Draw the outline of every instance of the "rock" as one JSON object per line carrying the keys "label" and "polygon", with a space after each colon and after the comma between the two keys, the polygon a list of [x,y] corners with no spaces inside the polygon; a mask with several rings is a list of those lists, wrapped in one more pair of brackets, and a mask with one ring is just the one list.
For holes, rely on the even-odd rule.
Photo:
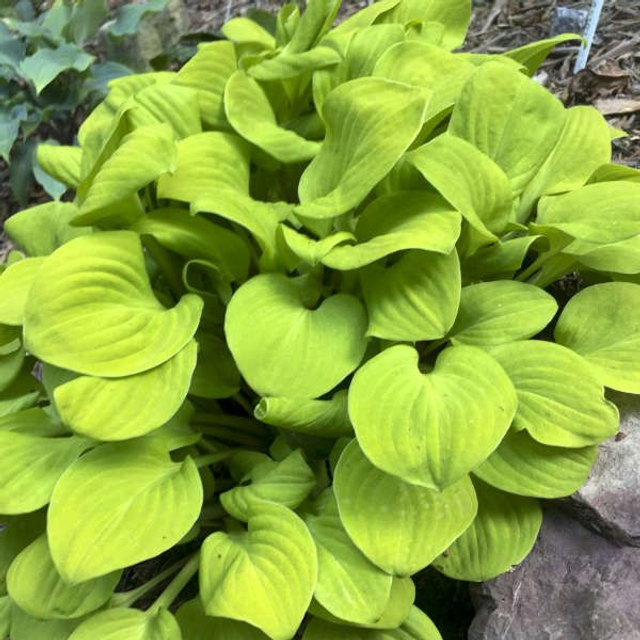
{"label": "rock", "polygon": [[550,22],[550,37],[565,33],[574,33],[583,34],[586,26],[588,15],[588,11],[563,7],[556,7],[552,10]]}
{"label": "rock", "polygon": [[587,529],[555,507],[546,512],[540,536],[531,554],[511,572],[485,583],[472,586],[471,593],[477,612],[469,631],[468,640],[640,640],[640,550],[632,547],[619,547]]}
{"label": "rock", "polygon": [[564,507],[584,524],[618,544],[640,546],[640,396],[611,392],[607,396],[618,406],[620,413],[620,430],[617,436],[600,445],[598,459],[591,472],[587,483],[569,499],[562,502]]}

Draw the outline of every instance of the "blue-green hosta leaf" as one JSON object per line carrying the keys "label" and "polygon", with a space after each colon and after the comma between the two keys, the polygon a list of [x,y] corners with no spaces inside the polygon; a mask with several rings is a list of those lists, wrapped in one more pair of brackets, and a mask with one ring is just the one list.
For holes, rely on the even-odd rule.
{"label": "blue-green hosta leaf", "polygon": [[492,348],[490,353],[502,366],[511,379],[518,395],[518,407],[514,420],[514,429],[526,429],[532,437],[544,444],[565,447],[581,447],[599,443],[615,434],[618,427],[618,412],[614,404],[605,399],[602,383],[587,361],[569,349],[551,342],[528,340],[508,343]]}
{"label": "blue-green hosta leaf", "polygon": [[[503,55],[518,62],[526,67],[530,75],[533,76],[552,50],[557,46],[566,42],[579,40],[583,37],[576,34],[564,33],[556,36],[531,43],[507,52]],[[585,153],[584,159],[588,159]]]}
{"label": "blue-green hosta leaf", "polygon": [[476,514],[477,504],[472,484],[467,475],[441,491],[407,483],[374,467],[354,440],[343,451],[335,471],[334,489],[342,523],[353,542],[374,564],[393,575],[408,576],[426,567],[470,525]]}
{"label": "blue-green hosta leaf", "polygon": [[125,440],[143,435],[161,426],[170,420],[181,406],[189,390],[192,374],[195,367],[198,348],[197,343],[193,340],[172,358],[157,367],[135,375],[121,378],[102,378],[81,376],[56,388],[54,394],[56,408],[62,421],[77,433],[98,440]]}
{"label": "blue-green hosta leaf", "polygon": [[226,122],[224,110],[224,89],[227,81],[237,68],[236,54],[233,44],[227,41],[219,41],[200,45],[197,52],[180,70],[171,83],[192,88],[197,91],[198,98],[202,120],[208,127],[223,127]]}
{"label": "blue-green hosta leaf", "polygon": [[446,2],[439,0],[401,0],[395,7],[378,18],[376,22],[396,22],[406,24],[417,20],[421,20],[428,23],[433,22],[439,23],[443,26],[441,47],[452,50],[460,46],[464,41],[471,17],[471,0],[450,0]]}
{"label": "blue-green hosta leaf", "polygon": [[0,430],[0,444],[4,460],[1,471],[0,494],[0,512],[4,514],[17,514],[33,512],[48,504],[54,487],[62,474],[80,455],[92,445],[88,440],[75,437],[53,438],[35,436],[15,431]]}
{"label": "blue-green hosta leaf", "polygon": [[[483,351],[474,347],[459,346],[446,349],[440,353],[431,372],[423,375],[418,366],[419,357],[416,350],[409,346],[395,345],[369,360],[355,375],[349,390],[349,412],[359,443],[367,458],[380,469],[413,484],[428,488],[443,489],[455,483],[490,455],[504,436],[516,411],[517,399],[512,383],[498,363]],[[454,446],[461,438],[465,441],[465,447]]]}
{"label": "blue-green hosta leaf", "polygon": [[78,626],[82,619],[56,620],[42,620],[29,615],[13,603],[11,611],[11,626],[10,637],[14,640],[68,640],[74,629]]}
{"label": "blue-green hosta leaf", "polygon": [[368,335],[390,340],[406,341],[435,340],[445,336],[454,323],[458,310],[461,289],[459,260],[456,251],[446,255],[429,252],[411,251],[402,256],[397,262],[387,267],[374,263],[360,273],[363,294],[369,317]]}
{"label": "blue-green hosta leaf", "polygon": [[442,637],[432,621],[424,613],[414,606],[406,619],[398,628],[381,630],[375,629],[359,629],[322,620],[314,617],[306,629],[302,640],[326,640],[330,638],[339,638],[343,640],[442,640]]}
{"label": "blue-green hosta leaf", "polygon": [[20,326],[24,323],[25,306],[33,281],[47,258],[41,257],[31,257],[17,262],[7,267],[0,275],[0,323],[12,326]]}
{"label": "blue-green hosta leaf", "polygon": [[538,534],[542,521],[542,512],[538,499],[516,496],[505,493],[478,480],[474,480],[474,485],[478,499],[478,515],[472,524],[449,548],[443,555],[434,562],[434,567],[446,575],[454,579],[477,582],[489,580],[505,572],[522,561],[532,549]]}
{"label": "blue-green hosta leaf", "polygon": [[37,148],[37,160],[39,165],[43,171],[70,188],[75,188],[79,185],[81,177],[81,166],[82,148],[75,146],[68,146],[49,144],[39,144]]}
{"label": "blue-green hosta leaf", "polygon": [[21,75],[32,83],[38,94],[62,73],[69,70],[84,72],[96,58],[86,53],[75,44],[63,43],[55,49],[45,47],[39,48],[36,52],[22,60],[19,67]]}
{"label": "blue-green hosta leaf", "polygon": [[161,364],[181,350],[191,339],[197,328],[203,303],[196,295],[186,294],[173,309],[167,310],[155,298],[146,273],[141,245],[137,235],[127,230],[79,237],[66,244],[49,257],[32,285],[25,311],[25,345],[29,351],[45,362],[88,375],[104,377],[117,377],[136,374]]}
{"label": "blue-green hosta leaf", "polygon": [[183,640],[177,621],[169,611],[163,608],[156,610],[142,611],[137,609],[113,608],[98,613],[83,621],[68,638],[68,640],[119,640]]}
{"label": "blue-green hosta leaf", "polygon": [[245,280],[249,267],[249,251],[247,245],[239,236],[199,215],[190,216],[188,210],[167,208],[152,211],[132,224],[130,229],[142,235],[150,234],[163,246],[189,259],[197,258],[207,260],[215,264],[229,280]]}
{"label": "blue-green hosta leaf", "polygon": [[517,220],[525,223],[539,197],[575,190],[584,185],[598,167],[611,161],[611,146],[607,122],[596,109],[586,106],[578,106],[567,110],[564,127],[555,147],[530,183],[526,187],[518,207]]}
{"label": "blue-green hosta leaf", "polygon": [[450,333],[452,343],[485,347],[528,338],[542,331],[553,318],[558,308],[557,302],[551,295],[533,285],[519,282],[501,280],[503,281],[484,282],[463,287],[459,311],[456,321]]}
{"label": "blue-green hosta leaf", "polygon": [[391,169],[420,131],[428,101],[428,93],[423,89],[378,78],[360,78],[341,85],[331,92],[324,101],[323,114],[327,130],[326,138],[319,153],[303,173],[298,188],[301,205],[297,208],[300,215],[316,218],[335,217],[358,205],[371,190]]}
{"label": "blue-green hosta leaf", "polygon": [[347,393],[344,389],[335,393],[331,399],[325,400],[306,399],[274,396],[262,398],[254,410],[254,414],[257,419],[267,424],[304,434],[333,438],[353,435],[353,429],[348,418],[347,401]]}
{"label": "blue-green hosta leaf", "polygon": [[343,60],[342,56],[332,48],[325,46],[319,46],[311,50],[303,52],[289,54],[284,52],[272,58],[268,58],[261,62],[248,68],[247,72],[252,78],[265,82],[270,82],[295,78],[304,73],[335,66]]}
{"label": "blue-green hosta leaf", "polygon": [[265,29],[259,24],[250,18],[244,17],[235,17],[225,23],[221,29],[222,34],[230,41],[240,43],[252,43],[261,45],[266,49],[275,49],[275,38]]}
{"label": "blue-green hosta leaf", "polygon": [[465,139],[491,158],[500,166],[510,179],[515,195],[521,194],[554,148],[563,129],[565,117],[564,106],[551,93],[515,69],[508,69],[505,65],[492,62],[482,66],[465,85],[454,109],[448,131],[453,135]]}
{"label": "blue-green hosta leaf", "polygon": [[268,636],[254,627],[240,621],[222,618],[216,618],[205,615],[200,597],[182,604],[176,613],[176,618],[182,631],[182,640],[211,640],[211,638],[222,638],[226,640],[268,640]]}
{"label": "blue-green hosta leaf", "polygon": [[229,122],[240,135],[280,161],[286,163],[294,163],[308,160],[315,156],[320,147],[320,143],[308,141],[293,132],[278,126],[275,114],[264,91],[256,81],[241,71],[237,71],[228,81],[225,91],[225,110]]}
{"label": "blue-green hosta leaf", "polygon": [[227,398],[237,393],[240,387],[240,375],[230,352],[224,340],[209,332],[200,331],[195,336],[199,346],[199,356],[193,375],[189,393],[202,398]]}
{"label": "blue-green hosta leaf", "polygon": [[333,494],[328,489],[314,504],[316,508],[303,514],[303,518],[314,540],[318,555],[318,580],[314,593],[315,600],[329,612],[338,618],[357,624],[376,624],[384,614],[391,594],[392,576],[372,564],[352,542],[342,525]]}
{"label": "blue-green hosta leaf", "polygon": [[348,270],[360,268],[393,253],[409,249],[416,249],[448,255],[454,247],[460,232],[460,215],[451,209],[447,203],[437,196],[426,192],[413,191],[389,194],[376,199],[368,206],[359,218],[354,232],[359,244],[335,247],[322,258],[322,262],[333,269]]}
{"label": "blue-green hosta leaf", "polygon": [[472,472],[485,482],[506,492],[520,495],[545,498],[557,498],[570,495],[583,485],[597,456],[597,446],[591,446],[572,448],[549,446],[537,442],[525,431],[508,433],[499,446],[489,458]]}
{"label": "blue-green hosta leaf", "polygon": [[61,619],[78,618],[99,608],[109,600],[121,576],[121,570],[102,577],[75,585],[65,583],[55,567],[49,551],[46,534],[41,536],[22,551],[12,563],[7,574],[7,588],[12,601],[31,616],[42,619]]}
{"label": "blue-green hosta leaf", "polygon": [[271,503],[261,503],[255,507],[249,519],[247,532],[230,534],[216,531],[203,542],[200,570],[200,594],[207,614],[246,622],[262,630],[273,640],[291,640],[304,616],[316,585],[317,577],[317,560],[314,542],[302,520],[286,507]]}
{"label": "blue-green hosta leaf", "polygon": [[173,130],[166,123],[139,127],[123,138],[121,144],[106,161],[93,180],[79,211],[76,223],[83,225],[92,224],[112,214],[119,214],[118,207],[120,202],[134,195],[141,189],[166,172],[173,171],[177,162],[177,156]]}
{"label": "blue-green hosta leaf", "polygon": [[465,82],[477,70],[473,64],[436,46],[420,41],[413,40],[401,43],[389,48],[379,59],[373,71],[373,75],[426,88],[433,92],[425,118],[426,123],[434,119],[435,125],[455,103]]}
{"label": "blue-green hosta leaf", "polygon": [[640,328],[638,322],[638,310],[640,306],[640,285],[624,282],[613,282],[588,287],[573,297],[562,312],[555,329],[555,340],[576,352],[587,360],[605,386],[628,393],[640,393]]}
{"label": "blue-green hosta leaf", "polygon": [[[274,464],[270,461],[254,467],[246,477],[242,484],[220,495],[221,504],[228,513],[239,520],[248,521],[254,508],[262,502],[268,502],[281,504],[292,509],[296,508],[304,501],[316,484],[316,479],[314,473],[305,461],[302,452],[298,449],[290,454],[282,461]],[[250,484],[243,484],[250,479]]]}
{"label": "blue-green hosta leaf", "polygon": [[182,139],[202,132],[199,104],[196,91],[190,88],[177,84],[157,83],[143,89],[131,99],[136,106],[129,113],[130,122],[136,127],[165,123],[170,125],[177,138]]}
{"label": "blue-green hosta leaf", "polygon": [[469,223],[480,237],[472,243],[474,251],[478,244],[487,244],[496,239],[493,234],[501,234],[505,229],[511,213],[513,197],[509,179],[494,161],[471,144],[462,139],[445,133],[441,135],[409,154],[407,160],[413,166],[456,208]]}
{"label": "blue-green hosta leaf", "polygon": [[304,282],[278,274],[261,274],[251,279],[236,291],[228,306],[225,321],[225,332],[230,349],[241,373],[254,390],[261,395],[314,398],[328,392],[359,365],[368,344],[365,335],[367,320],[363,306],[353,295],[336,294],[323,301],[317,309],[308,298]]}
{"label": "blue-green hosta leaf", "polygon": [[202,483],[197,469],[190,457],[181,462],[173,462],[164,448],[156,444],[139,442],[105,444],[77,460],[61,477],[54,490],[48,514],[48,536],[51,553],[57,568],[64,579],[71,583],[86,581],[153,557],[174,546],[190,529],[200,513],[203,496]]}

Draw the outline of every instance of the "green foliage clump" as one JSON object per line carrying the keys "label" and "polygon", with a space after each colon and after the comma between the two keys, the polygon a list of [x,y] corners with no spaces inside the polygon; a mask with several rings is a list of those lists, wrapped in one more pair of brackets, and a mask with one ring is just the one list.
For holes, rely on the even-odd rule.
{"label": "green foliage clump", "polygon": [[[529,77],[560,38],[536,43],[500,56],[458,53],[470,18],[469,0],[380,0],[332,29],[339,0],[311,0],[304,15],[291,3],[280,10],[273,33],[247,18],[233,19],[222,28],[227,40],[205,44],[179,72],[136,75],[113,81],[108,95],[79,129],[79,147],[44,147],[42,169],[77,193],[73,203],[52,202],[23,211],[6,222],[6,230],[21,251],[12,252],[0,278],[0,520],[0,634],[19,640],[331,639],[432,640],[441,637],[428,617],[414,606],[413,574],[428,566],[459,580],[486,581],[521,561],[533,546],[543,517],[539,499],[570,495],[584,482],[602,441],[615,434],[619,417],[604,388],[640,394],[640,174],[610,163],[612,130],[592,107],[567,108]],[[131,591],[116,590],[124,570],[164,553],[173,565]],[[560,307],[545,288],[574,271],[590,284]],[[171,607],[197,572],[199,596]],[[176,573],[152,605],[143,598]]]}

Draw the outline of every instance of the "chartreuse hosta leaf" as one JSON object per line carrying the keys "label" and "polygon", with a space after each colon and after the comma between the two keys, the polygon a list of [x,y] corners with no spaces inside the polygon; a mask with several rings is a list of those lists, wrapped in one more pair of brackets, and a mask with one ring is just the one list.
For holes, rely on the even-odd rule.
{"label": "chartreuse hosta leaf", "polygon": [[6,354],[0,356],[0,393],[12,384],[19,374],[23,367],[25,357],[25,353],[20,344],[18,348]]}
{"label": "chartreuse hosta leaf", "polygon": [[399,627],[391,629],[359,629],[316,618],[312,619],[305,631],[303,640],[326,640],[330,638],[340,638],[344,640],[442,640],[441,635],[431,620],[415,606],[410,611],[409,615]]}
{"label": "chartreuse hosta leaf", "polygon": [[557,144],[563,128],[565,116],[562,104],[548,91],[516,70],[507,68],[504,64],[490,63],[482,66],[465,85],[453,111],[448,133],[466,140],[495,161],[509,177],[515,195],[521,194]]}
{"label": "chartreuse hosta leaf", "polygon": [[336,0],[310,0],[305,11],[297,24],[292,37],[285,49],[285,53],[297,53],[305,51],[315,46],[330,28],[333,21],[336,16],[341,3]]}
{"label": "chartreuse hosta leaf", "polygon": [[255,417],[264,423],[308,435],[316,435],[324,437],[333,437],[350,436],[354,433],[348,417],[347,400],[347,390],[340,390],[329,399],[319,400],[272,396],[262,398],[255,408],[254,413]]}
{"label": "chartreuse hosta leaf", "polygon": [[[121,378],[102,378],[81,376],[56,388],[54,394],[55,405],[62,421],[77,433],[98,440],[123,440],[143,435],[168,422],[179,409],[187,395],[196,363],[198,345],[193,339],[188,345],[162,365],[138,374]],[[87,397],[93,398],[91,403],[86,402]]]}
{"label": "chartreuse hosta leaf", "polygon": [[332,48],[324,46],[319,46],[305,52],[290,54],[283,53],[272,58],[268,58],[247,69],[248,74],[258,80],[265,82],[292,79],[305,73],[334,66],[341,62],[343,58],[337,51]]}
{"label": "chartreuse hosta leaf", "polygon": [[21,609],[16,604],[12,604],[11,611],[11,623],[10,636],[12,640],[68,640],[70,635],[83,619],[60,619],[42,620],[29,615]]}
{"label": "chartreuse hosta leaf", "polygon": [[587,361],[569,349],[551,342],[531,340],[504,344],[491,349],[490,353],[502,366],[511,380],[518,395],[518,406],[513,425],[516,430],[526,429],[532,437],[544,444],[565,447],[582,447],[598,443],[615,434],[618,427],[618,412],[614,404],[605,399],[602,383]]}
{"label": "chartreuse hosta leaf", "polygon": [[47,144],[39,144],[36,151],[39,166],[48,174],[68,187],[75,188],[79,185],[80,180],[82,148],[75,146],[70,146]]}
{"label": "chartreuse hosta leaf", "polygon": [[7,638],[9,635],[11,627],[11,615],[12,603],[8,595],[2,595],[0,598],[0,636]]}
{"label": "chartreuse hosta leaf", "polygon": [[166,362],[190,341],[198,325],[202,308],[201,298],[191,294],[185,295],[173,309],[167,310],[155,298],[146,273],[142,249],[138,235],[129,231],[114,231],[76,238],[66,244],[49,257],[34,281],[25,308],[25,345],[29,351],[44,361],[57,366],[93,376],[116,377],[136,374]]}
{"label": "chartreuse hosta leaf", "polygon": [[504,231],[511,214],[513,196],[509,179],[496,163],[471,144],[462,139],[445,133],[441,135],[409,154],[406,160],[412,165],[459,211],[480,237],[472,243],[474,250],[478,244],[487,244],[496,239],[493,234],[499,234]]}
{"label": "chartreuse hosta leaf", "polygon": [[222,26],[221,30],[225,38],[233,42],[258,44],[267,49],[275,49],[275,38],[265,29],[261,25],[246,17],[235,17],[228,21]]}
{"label": "chartreuse hosta leaf", "polygon": [[9,386],[4,389],[0,395],[0,418],[32,407],[36,404],[40,397],[42,389],[37,379],[30,375],[30,368],[29,361],[26,361],[21,372],[15,377]]}
{"label": "chartreuse hosta leaf", "polygon": [[7,588],[11,598],[19,607],[32,616],[43,619],[59,619],[78,618],[99,608],[109,600],[121,576],[121,572],[117,571],[105,576],[74,585],[67,584],[59,574],[51,558],[46,535],[42,535],[21,552],[12,563],[7,574]]}
{"label": "chartreuse hosta leaf", "polygon": [[640,329],[638,325],[637,316],[640,305],[640,285],[626,282],[614,282],[591,286],[580,292],[571,299],[563,311],[556,326],[554,336],[556,341],[581,355],[591,366],[598,377],[607,387],[629,393],[640,393]]}
{"label": "chartreuse hosta leaf", "polygon": [[220,338],[213,333],[201,331],[196,336],[198,344],[198,361],[192,377],[189,393],[201,398],[224,398],[232,396],[240,389],[240,375],[234,361],[224,340]]}
{"label": "chartreuse hosta leaf", "polygon": [[261,395],[314,398],[328,392],[358,366],[366,349],[366,314],[360,301],[352,295],[336,294],[323,301],[315,309],[317,297],[303,279],[291,279],[279,274],[261,274],[251,279],[236,291],[228,306],[225,322],[225,332],[230,349],[241,373],[254,390]]}
{"label": "chartreuse hosta leaf", "polygon": [[611,161],[611,147],[608,124],[601,114],[594,108],[586,106],[578,106],[567,110],[564,127],[555,147],[535,176],[525,189],[518,207],[517,218],[519,222],[525,222],[538,199],[543,196],[571,191],[583,186],[598,167]]}
{"label": "chartreuse hosta leaf", "polygon": [[24,324],[24,309],[32,283],[46,258],[42,257],[33,257],[18,261],[9,266],[0,275],[0,323],[7,325],[18,326]]}
{"label": "chartreuse hosta leaf", "polygon": [[268,636],[258,629],[240,621],[223,618],[214,618],[205,614],[200,597],[187,602],[180,607],[176,613],[176,617],[182,633],[182,640],[210,640],[214,638],[221,638],[225,640],[267,640]]}
{"label": "chartreuse hosta leaf", "polygon": [[33,436],[50,436],[69,435],[69,430],[61,424],[59,419],[51,407],[42,408],[38,407],[34,407],[4,416],[0,419],[0,430],[5,431],[11,431]]}
{"label": "chartreuse hosta leaf", "polygon": [[360,78],[340,85],[328,95],[323,105],[323,117],[328,132],[320,151],[303,173],[298,188],[301,205],[297,208],[300,215],[315,218],[328,218],[337,216],[356,206],[389,171],[413,141],[421,128],[429,98],[427,90],[379,78]]}
{"label": "chartreuse hosta leaf", "polygon": [[305,461],[302,451],[298,449],[279,462],[275,463],[269,460],[257,465],[247,474],[241,484],[222,494],[220,500],[225,510],[234,517],[242,521],[248,521],[254,507],[265,501],[281,504],[292,509],[297,507],[304,501],[316,484],[316,479],[314,473]]}
{"label": "chartreuse hosta leaf", "polygon": [[125,137],[120,145],[106,161],[93,179],[82,204],[76,222],[83,225],[92,224],[112,215],[121,216],[120,208],[122,201],[131,196],[166,172],[173,171],[176,165],[177,153],[173,130],[166,123],[139,127]]}
{"label": "chartreuse hosta leaf", "polygon": [[151,234],[163,246],[187,258],[199,258],[212,261],[229,280],[242,280],[246,278],[249,266],[249,249],[242,239],[227,229],[199,215],[191,216],[187,210],[181,209],[166,208],[153,210],[133,224],[130,229],[142,235]]}
{"label": "chartreuse hosta leaf", "polygon": [[236,71],[237,65],[235,49],[231,42],[219,41],[200,45],[197,52],[180,70],[171,81],[174,84],[189,87],[196,91],[200,108],[200,114],[204,123],[210,127],[221,127],[225,125],[226,121],[224,110],[224,91],[227,80]]}
{"label": "chartreuse hosta leaf", "polygon": [[3,516],[3,528],[0,532],[0,594],[6,594],[6,574],[12,562],[18,554],[45,531],[46,523],[45,514],[41,511],[19,517]]}
{"label": "chartreuse hosta leaf", "polygon": [[441,491],[407,483],[378,469],[366,458],[356,441],[352,441],[342,453],[335,472],[334,489],[342,523],[350,537],[367,558],[388,573],[400,576],[408,576],[426,567],[459,536],[468,528],[476,515],[477,503],[471,480],[466,476]]}
{"label": "chartreuse hosta leaf", "polygon": [[460,300],[460,268],[457,254],[455,250],[448,255],[427,252],[409,251],[396,262],[387,267],[376,263],[363,270],[360,275],[363,293],[369,316],[368,335],[390,340],[410,341],[442,339],[454,323]]}
{"label": "chartreuse hosta leaf", "polygon": [[499,446],[489,458],[472,472],[485,482],[504,491],[520,495],[545,498],[556,498],[570,495],[584,483],[597,456],[597,446],[590,446],[575,448],[548,446],[540,443],[532,438],[527,431],[513,432],[507,434]]}
{"label": "chartreuse hosta leaf", "polygon": [[199,577],[201,596],[206,614],[246,622],[260,629],[273,640],[289,640],[293,637],[305,614],[317,582],[317,562],[315,545],[311,536],[301,519],[284,506],[265,502],[255,506],[248,521],[248,531],[243,533],[214,532],[203,543]]}
{"label": "chartreuse hosta leaf", "polygon": [[228,81],[225,90],[225,110],[229,122],[240,135],[280,161],[287,163],[303,162],[315,156],[321,145],[317,142],[307,141],[292,131],[279,127],[273,110],[264,91],[258,82],[241,71],[237,71]]}
{"label": "chartreuse hosta leaf", "polygon": [[326,609],[315,599],[310,604],[309,613],[321,619],[335,624],[362,627],[369,629],[394,629],[400,626],[408,617],[415,601],[416,589],[412,579],[408,577],[401,578],[393,576],[390,594],[384,611],[379,619],[373,623],[362,623],[356,624],[336,617]]}
{"label": "chartreuse hosta leaf", "polygon": [[0,474],[0,514],[17,514],[35,511],[48,503],[55,485],[66,469],[86,450],[91,447],[90,441],[82,438],[72,437],[56,438],[31,435],[17,431],[6,431],[0,428],[0,445],[5,457]]}
{"label": "chartreuse hosta leaf", "polygon": [[176,620],[170,612],[163,608],[155,610],[142,611],[137,609],[119,608],[114,608],[97,613],[84,621],[68,636],[68,640],[94,640],[98,638],[102,640],[182,640],[180,628]]}
{"label": "chartreuse hosta leaf", "polygon": [[538,500],[534,498],[516,496],[502,492],[476,479],[474,484],[478,500],[478,515],[469,528],[434,562],[434,566],[444,574],[454,579],[478,582],[489,580],[506,571],[523,560],[531,550],[536,539],[542,522],[542,511]]}
{"label": "chartreuse hosta leaf", "polygon": [[[114,443],[101,446],[77,460],[62,476],[55,487],[48,513],[48,535],[51,554],[58,570],[66,582],[75,583],[106,575],[113,571],[155,556],[173,546],[187,533],[198,517],[202,504],[202,484],[195,463],[188,457],[182,462],[173,462],[163,447],[140,441],[127,443]],[[82,519],[75,516],[79,513],[83,514]]]}
{"label": "chartreuse hosta leaf", "polygon": [[[478,348],[463,346],[450,347],[439,354],[432,371],[421,373],[418,352],[410,346],[396,345],[385,350],[370,360],[356,372],[349,390],[349,414],[362,450],[372,463],[381,469],[408,482],[428,488],[444,489],[457,482],[482,461],[496,448],[506,432],[516,411],[517,397],[512,383],[497,361]],[[461,437],[465,440],[465,447],[456,446]]]}
{"label": "chartreuse hosta leaf", "polygon": [[318,580],[314,593],[315,600],[330,613],[338,618],[357,624],[369,625],[377,623],[382,617],[387,607],[391,592],[393,577],[370,562],[354,544],[347,534],[341,522],[336,503],[331,490],[326,490],[302,516],[314,540],[318,555]]}
{"label": "chartreuse hosta leaf", "polygon": [[536,286],[520,282],[503,280],[474,284],[463,287],[458,315],[450,334],[452,343],[486,347],[531,337],[544,329],[555,315],[558,305],[553,297]]}
{"label": "chartreuse hosta leaf", "polygon": [[514,60],[520,63],[526,67],[530,75],[533,76],[539,67],[553,49],[560,44],[573,40],[578,40],[582,37],[575,34],[566,33],[531,43],[510,51],[505,52],[505,56]]}

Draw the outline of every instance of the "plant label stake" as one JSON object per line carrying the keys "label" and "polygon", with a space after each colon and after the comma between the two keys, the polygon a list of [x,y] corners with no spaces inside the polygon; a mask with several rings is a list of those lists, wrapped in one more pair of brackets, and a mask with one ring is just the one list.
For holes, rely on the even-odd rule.
{"label": "plant label stake", "polygon": [[584,36],[586,41],[581,45],[574,68],[574,73],[576,74],[585,68],[593,42],[597,27],[604,4],[604,0],[593,0],[590,9]]}

